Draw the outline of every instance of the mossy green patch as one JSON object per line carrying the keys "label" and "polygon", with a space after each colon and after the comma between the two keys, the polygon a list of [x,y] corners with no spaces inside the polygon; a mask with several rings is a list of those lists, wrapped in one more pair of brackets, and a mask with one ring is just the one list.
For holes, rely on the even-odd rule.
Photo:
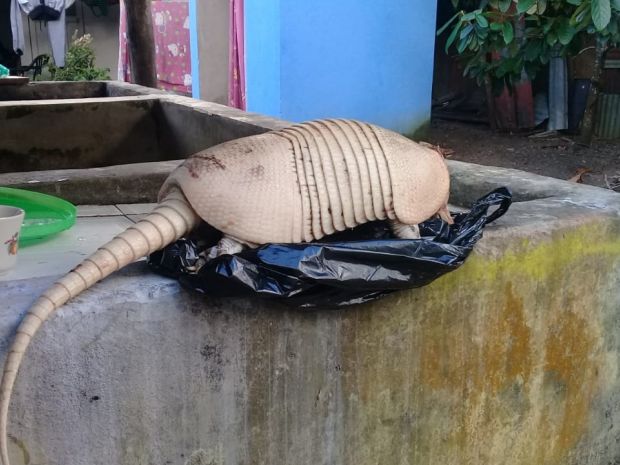
{"label": "mossy green patch", "polygon": [[425,120],[416,122],[411,124],[410,127],[411,129],[403,133],[404,136],[414,141],[421,141],[425,139],[428,135],[430,128],[430,118]]}
{"label": "mossy green patch", "polygon": [[606,314],[617,313],[614,301],[618,299],[609,290],[616,278],[613,272],[620,264],[620,237],[617,224],[604,218],[581,228],[570,227],[525,238],[514,237],[491,238],[479,247],[462,268],[422,288],[398,294],[343,314],[342,363],[347,374],[343,381],[347,425],[355,425],[357,433],[347,438],[348,463],[504,463],[507,456],[516,465],[536,463],[552,465],[566,464],[582,442],[589,442],[593,431],[592,417],[597,415],[595,399],[614,391],[614,379],[599,375],[607,369],[606,355],[601,348],[613,325],[605,326]]}
{"label": "mossy green patch", "polygon": [[[496,259],[491,259],[482,255],[472,254],[461,271],[467,274],[468,278],[474,280],[486,280],[493,279],[500,271],[505,272],[509,271],[515,276],[530,277],[539,280],[547,279],[551,273],[555,273],[566,267],[574,266],[578,263],[583,263],[583,259],[589,257],[596,258],[592,266],[608,267],[611,261],[620,260],[620,235],[614,232],[610,225],[601,224],[596,226],[585,226],[569,231],[559,231],[539,242],[533,238],[523,238],[510,245],[504,254]],[[453,279],[461,279],[452,274]]]}

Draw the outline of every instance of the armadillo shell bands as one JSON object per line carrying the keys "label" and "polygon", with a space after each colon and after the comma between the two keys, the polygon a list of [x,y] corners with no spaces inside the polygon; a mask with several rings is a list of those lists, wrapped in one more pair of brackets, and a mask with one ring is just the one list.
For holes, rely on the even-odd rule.
{"label": "armadillo shell bands", "polygon": [[180,186],[188,201],[203,220],[223,232],[243,242],[259,244],[278,242],[289,243],[307,242],[378,219],[396,219],[405,224],[416,224],[431,217],[447,204],[449,193],[449,173],[441,155],[398,134],[369,124],[350,120],[318,120],[294,125],[286,129],[234,140],[212,147],[189,158],[171,174],[167,182]]}
{"label": "armadillo shell bands", "polygon": [[468,213],[455,215],[453,226],[437,218],[420,225],[422,239],[408,240],[394,240],[384,222],[368,223],[346,232],[329,237],[329,242],[302,244],[273,244],[231,255],[223,255],[196,270],[199,253],[217,241],[217,236],[203,243],[207,236],[202,232],[199,237],[180,240],[149,257],[149,265],[155,272],[178,279],[183,286],[213,297],[232,297],[255,296],[279,300],[298,307],[321,307],[344,306],[370,301],[401,289],[420,287],[461,266],[479,239],[485,226],[503,215],[511,205],[511,195],[507,188],[499,188],[475,202]]}

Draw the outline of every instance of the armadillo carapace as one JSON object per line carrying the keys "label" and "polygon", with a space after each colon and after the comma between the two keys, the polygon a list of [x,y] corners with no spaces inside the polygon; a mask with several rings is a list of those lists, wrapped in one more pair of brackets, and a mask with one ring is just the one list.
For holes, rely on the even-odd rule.
{"label": "armadillo carapace", "polygon": [[415,225],[444,210],[449,194],[449,174],[442,156],[427,146],[420,145],[398,134],[369,124],[346,120],[325,120],[299,124],[283,130],[231,141],[192,156],[170,175],[162,190],[163,198],[168,189],[179,187],[197,214],[214,227],[242,241],[255,244],[308,242],[373,220],[389,218],[410,225]]}

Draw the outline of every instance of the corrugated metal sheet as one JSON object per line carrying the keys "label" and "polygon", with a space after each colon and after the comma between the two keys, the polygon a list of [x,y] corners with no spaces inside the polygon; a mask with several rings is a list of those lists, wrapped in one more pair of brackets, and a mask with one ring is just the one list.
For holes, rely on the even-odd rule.
{"label": "corrugated metal sheet", "polygon": [[620,138],[620,94],[600,94],[598,103],[596,135],[602,139],[609,139]]}
{"label": "corrugated metal sheet", "polygon": [[601,79],[602,87],[602,91],[607,94],[620,94],[620,69],[604,69]]}
{"label": "corrugated metal sheet", "polygon": [[563,130],[568,128],[568,93],[567,64],[566,59],[559,56],[553,56],[549,63],[549,80],[548,93],[549,120],[547,127],[548,130]]}
{"label": "corrugated metal sheet", "polygon": [[604,68],[609,69],[616,69],[620,68],[620,59],[609,59],[605,61]]}

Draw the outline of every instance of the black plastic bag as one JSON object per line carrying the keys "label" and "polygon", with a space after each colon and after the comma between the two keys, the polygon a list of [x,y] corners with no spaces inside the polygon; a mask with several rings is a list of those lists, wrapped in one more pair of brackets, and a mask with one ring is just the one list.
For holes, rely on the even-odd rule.
{"label": "black plastic bag", "polygon": [[[384,222],[369,223],[348,231],[330,236],[321,242],[294,244],[269,244],[256,249],[248,249],[234,255],[223,255],[198,267],[200,253],[213,245],[213,241],[201,244],[198,240],[182,239],[149,257],[149,266],[158,273],[178,279],[183,286],[215,297],[237,297],[255,295],[278,299],[298,307],[343,306],[367,302],[401,289],[420,287],[461,266],[479,239],[485,226],[503,215],[508,209],[512,201],[511,192],[505,188],[499,188],[475,202],[470,211],[454,215],[454,225],[449,225],[438,218],[420,224],[421,239],[411,240],[395,239]],[[489,214],[491,207],[498,208]]]}

